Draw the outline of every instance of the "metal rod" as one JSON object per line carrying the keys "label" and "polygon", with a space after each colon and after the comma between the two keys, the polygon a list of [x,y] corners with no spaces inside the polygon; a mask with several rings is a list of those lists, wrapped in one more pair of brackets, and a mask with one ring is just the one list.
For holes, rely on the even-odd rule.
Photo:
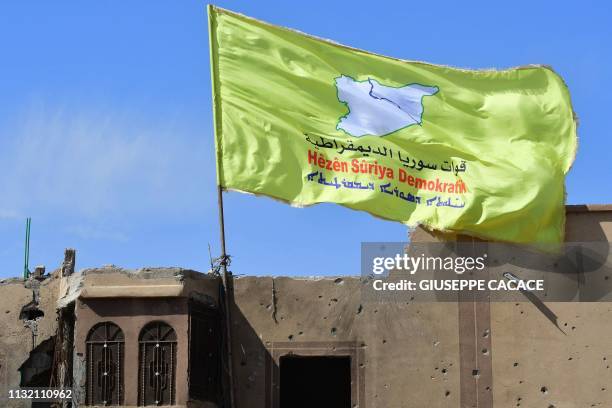
{"label": "metal rod", "polygon": [[225,231],[224,222],[223,199],[223,195],[222,188],[219,184],[218,189],[218,197],[219,219],[220,232],[221,252],[221,264],[225,275],[227,272],[227,267],[226,269],[227,264],[226,259],[227,254],[226,252]]}
{"label": "metal rod", "polygon": [[231,272],[228,271],[227,266],[227,258],[225,238],[225,232],[223,206],[223,192],[222,187],[218,184],[218,197],[219,219],[220,231],[221,253],[221,259],[220,263],[223,275],[224,298],[224,302],[226,325],[225,323],[226,333],[227,365],[229,384],[229,408],[234,408],[235,404],[234,395],[233,361],[232,352],[231,321],[231,305],[230,296],[232,295]]}
{"label": "metal rod", "polygon": [[30,272],[29,269],[29,263],[30,247],[31,227],[31,219],[32,218],[28,217],[27,234],[27,269],[28,277]]}
{"label": "metal rod", "polygon": [[27,278],[27,257],[28,237],[27,238],[28,231],[28,220],[26,217],[25,241],[24,246],[24,260],[23,279],[26,280]]}
{"label": "metal rod", "polygon": [[24,280],[27,280],[29,276],[29,252],[30,238],[30,234],[31,218],[29,217],[27,218],[26,219],[26,227],[24,257],[24,267],[23,276]]}

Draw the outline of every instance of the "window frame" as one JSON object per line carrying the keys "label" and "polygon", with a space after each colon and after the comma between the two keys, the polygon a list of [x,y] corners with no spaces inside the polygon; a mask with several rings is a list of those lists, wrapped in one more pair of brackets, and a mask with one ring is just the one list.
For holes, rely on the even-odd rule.
{"label": "window frame", "polygon": [[[124,404],[124,361],[125,337],[123,331],[120,326],[111,321],[103,321],[93,325],[88,332],[85,343],[86,347],[86,405],[113,406]],[[96,389],[95,385],[96,379],[100,382],[103,378],[102,392],[102,399],[106,395],[111,397],[103,400],[97,400]],[[105,364],[116,364],[110,371],[104,371],[101,379],[99,371],[101,363]],[[97,331],[104,326],[104,332],[101,340],[93,337],[98,335]],[[101,346],[101,360],[95,357],[95,350]],[[114,334],[110,334],[109,328],[115,328]],[[111,355],[114,348],[116,352],[115,356]],[[106,382],[106,378],[111,378],[111,382]],[[106,375],[109,373],[114,373],[117,375]],[[116,396],[116,400],[112,399]]]}
{"label": "window frame", "polygon": [[[138,338],[138,406],[171,406],[175,404],[176,396],[176,382],[177,348],[178,343],[175,329],[165,321],[157,320],[146,323],[140,331]],[[147,392],[154,392],[154,398],[160,398],[150,403],[151,396]],[[166,387],[169,400],[164,402],[164,396]],[[152,359],[148,361],[151,357],[148,351],[153,352]],[[151,329],[156,331],[151,338]],[[145,386],[147,383],[151,384],[154,380],[154,385]],[[156,370],[154,375],[150,375],[154,369]],[[162,334],[162,328],[167,331]],[[157,364],[157,368],[153,367]]]}

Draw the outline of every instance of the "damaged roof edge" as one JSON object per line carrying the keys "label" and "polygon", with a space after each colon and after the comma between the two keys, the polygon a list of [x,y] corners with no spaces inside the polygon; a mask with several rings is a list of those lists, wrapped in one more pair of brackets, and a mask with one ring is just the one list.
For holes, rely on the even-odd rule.
{"label": "damaged roof edge", "polygon": [[210,271],[204,272],[195,271],[195,270],[178,267],[146,267],[135,269],[124,268],[113,265],[106,265],[102,267],[90,268],[83,269],[78,272],[84,275],[97,274],[120,273],[125,275],[148,279],[163,278],[180,278],[188,277],[192,278],[197,277],[215,277]]}
{"label": "damaged roof edge", "polygon": [[137,269],[127,269],[111,265],[100,268],[87,268],[61,279],[57,308],[63,308],[80,298],[86,299],[103,298],[152,298],[175,297],[189,297],[199,294],[216,293],[216,289],[210,286],[220,282],[219,276],[209,273],[203,273],[192,270],[175,267],[167,268],[161,267],[157,268],[149,267]]}

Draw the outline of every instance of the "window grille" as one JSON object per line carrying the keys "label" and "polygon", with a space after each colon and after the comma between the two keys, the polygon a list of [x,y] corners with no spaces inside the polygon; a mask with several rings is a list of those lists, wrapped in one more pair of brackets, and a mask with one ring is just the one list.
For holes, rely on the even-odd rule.
{"label": "window grille", "polygon": [[86,345],[86,357],[87,379],[86,397],[87,405],[99,405],[103,406],[116,405],[121,405],[123,401],[123,362],[124,336],[122,330],[112,322],[104,322],[94,325],[87,336]]}
{"label": "window grille", "polygon": [[164,322],[153,322],[146,325],[142,330],[139,337],[139,406],[153,405],[157,406],[164,405],[174,405],[175,399],[176,350],[177,344],[175,330]]}

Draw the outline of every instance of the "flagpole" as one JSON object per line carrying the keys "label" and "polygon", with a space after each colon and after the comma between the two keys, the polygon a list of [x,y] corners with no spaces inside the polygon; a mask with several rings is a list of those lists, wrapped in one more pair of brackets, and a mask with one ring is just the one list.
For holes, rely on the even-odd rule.
{"label": "flagpole", "polygon": [[234,389],[233,366],[232,348],[231,325],[231,304],[230,297],[232,297],[232,274],[227,270],[228,258],[226,251],[225,232],[223,205],[223,190],[221,185],[217,185],[219,217],[220,235],[221,251],[220,264],[222,272],[222,277],[224,292],[225,321],[227,362],[227,371],[229,383],[229,408],[234,408]]}
{"label": "flagpole", "polygon": [[227,267],[226,269],[227,264],[226,259],[227,255],[226,253],[225,230],[224,221],[223,198],[223,193],[222,188],[219,184],[217,187],[218,198],[219,220],[220,232],[221,254],[221,264],[224,274],[224,278],[227,273]]}
{"label": "flagpole", "polygon": [[[227,371],[229,386],[228,396],[224,396],[225,402],[229,403],[228,408],[234,408],[235,404],[232,347],[231,327],[232,323],[231,316],[231,306],[233,302],[233,293],[232,274],[228,270],[228,256],[226,250],[225,231],[223,207],[223,190],[221,182],[220,169],[220,148],[216,144],[216,150],[217,158],[216,162],[217,168],[217,188],[221,252],[220,263],[224,295],[226,352],[227,356]],[[216,25],[213,16],[215,13],[215,8],[210,3],[207,7],[208,21],[211,82],[212,86],[213,112],[214,131],[216,143],[221,132],[220,121],[221,117],[220,104],[217,95],[218,86],[217,75],[218,66],[217,61],[217,56],[214,45],[216,42],[216,30],[212,27]]]}

